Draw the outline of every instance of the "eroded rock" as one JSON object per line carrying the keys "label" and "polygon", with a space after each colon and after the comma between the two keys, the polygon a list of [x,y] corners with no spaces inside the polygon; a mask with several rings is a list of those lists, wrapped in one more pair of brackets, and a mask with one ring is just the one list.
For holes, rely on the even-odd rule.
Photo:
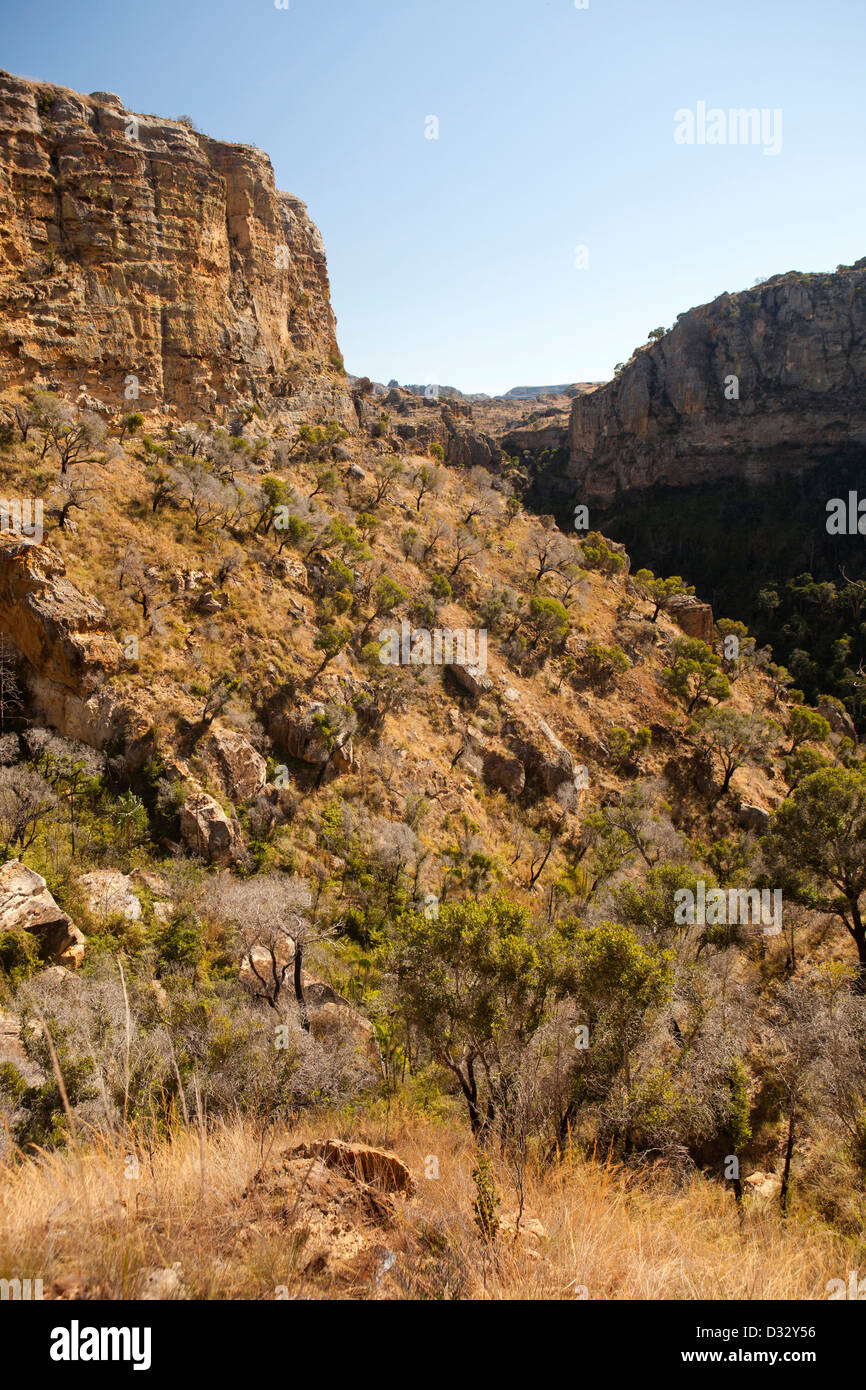
{"label": "eroded rock", "polygon": [[285,1152],[285,1158],[311,1158],[320,1160],[327,1168],[332,1168],[364,1184],[377,1187],[385,1192],[411,1195],[416,1188],[410,1169],[396,1153],[358,1143],[351,1143],[332,1139],[310,1141]]}
{"label": "eroded rock", "polygon": [[214,727],[199,750],[219,788],[227,798],[236,803],[247,802],[266,786],[267,765],[265,760],[239,732]]}
{"label": "eroded rock", "polygon": [[142,913],[141,903],[133,890],[132,879],[117,870],[96,870],[84,875],[79,879],[79,883],[85,890],[89,909],[94,916],[103,919],[112,916],[122,916],[130,920],[140,920]]}
{"label": "eroded rock", "polygon": [[86,945],[85,937],[68,916],[58,905],[49,891],[45,879],[19,861],[13,860],[0,866],[0,932],[21,927],[37,939],[41,959],[72,968],[77,968],[83,957]]}
{"label": "eroded rock", "polygon": [[180,818],[181,835],[189,850],[208,862],[223,865],[242,862],[247,855],[238,823],[229,818],[217,800],[201,788],[191,790],[181,809]]}

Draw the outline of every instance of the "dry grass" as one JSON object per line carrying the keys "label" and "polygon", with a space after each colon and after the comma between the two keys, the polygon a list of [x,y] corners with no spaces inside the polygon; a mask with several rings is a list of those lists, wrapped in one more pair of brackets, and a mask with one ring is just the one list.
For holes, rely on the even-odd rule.
{"label": "dry grass", "polygon": [[[589,1299],[824,1299],[826,1282],[852,1268],[852,1247],[817,1223],[794,1215],[784,1223],[776,1210],[751,1199],[741,1226],[731,1196],[699,1177],[679,1188],[669,1180],[628,1175],[614,1167],[579,1159],[541,1168],[528,1165],[523,1234],[501,1233],[492,1250],[480,1237],[473,1218],[473,1151],[462,1126],[406,1116],[385,1128],[379,1121],[330,1116],[304,1121],[263,1143],[252,1127],[239,1121],[214,1128],[201,1145],[195,1129],[181,1131],[152,1150],[138,1149],[139,1178],[128,1178],[131,1165],[124,1144],[100,1139],[79,1152],[52,1152],[0,1170],[0,1277],[40,1277],[64,1297],[135,1298],[146,1269],[180,1267],[183,1296],[202,1299],[342,1298]],[[360,1197],[346,1234],[365,1257],[342,1263],[334,1242],[327,1260],[314,1260],[303,1209],[287,1196],[279,1153],[289,1146],[324,1135],[391,1145],[415,1172],[418,1193],[383,1221],[372,1220]],[[517,1203],[507,1167],[496,1167],[504,1216],[513,1216]],[[438,1178],[424,1178],[432,1157],[438,1161]]]}

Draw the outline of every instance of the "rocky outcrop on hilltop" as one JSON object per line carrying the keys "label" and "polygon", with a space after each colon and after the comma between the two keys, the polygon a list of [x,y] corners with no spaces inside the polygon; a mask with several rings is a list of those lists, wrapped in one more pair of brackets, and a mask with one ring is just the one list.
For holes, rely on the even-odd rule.
{"label": "rocky outcrop on hilltop", "polygon": [[727,294],[684,314],[659,341],[640,349],[612,382],[574,400],[570,425],[570,461],[562,484],[585,500],[608,504],[620,493],[657,484],[684,486],[732,476],[760,483],[841,456],[853,457],[866,446],[866,258],[833,274],[786,273],[739,294]]}
{"label": "rocky outcrop on hilltop", "polygon": [[351,398],[334,366],[338,353],[323,242],[300,199],[276,189],[270,160],[258,149],[211,139],[184,123],[126,111],[119,96],[101,91],[86,97],[68,89],[1,74],[0,79],[0,216],[5,231],[0,249],[0,384],[44,383],[65,391],[84,387],[95,399],[122,406],[137,389],[133,410],[176,408],[184,417],[213,413],[214,407],[244,398],[282,401],[288,414],[309,411],[352,419]]}

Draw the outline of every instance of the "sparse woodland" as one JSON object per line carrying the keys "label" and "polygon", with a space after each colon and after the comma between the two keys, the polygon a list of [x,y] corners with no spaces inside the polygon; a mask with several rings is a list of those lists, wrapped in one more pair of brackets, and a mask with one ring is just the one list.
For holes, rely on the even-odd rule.
{"label": "sparse woodland", "polygon": [[[866,760],[843,721],[821,715],[733,614],[718,617],[709,643],[687,634],[674,621],[686,583],[640,570],[597,532],[571,536],[521,505],[527,480],[514,459],[497,471],[445,464],[441,448],[412,453],[384,418],[357,436],[329,420],[292,430],[251,402],[206,423],[179,425],[156,415],[82,409],[53,392],[8,391],[0,403],[2,495],[46,499],[43,544],[63,558],[66,583],[100,606],[121,655],[99,692],[123,713],[107,737],[80,714],[64,728],[44,716],[33,650],[17,646],[15,608],[5,604],[0,642],[0,838],[4,859],[32,869],[85,939],[75,971],[54,964],[26,925],[0,926],[0,1275],[33,1261],[63,1289],[130,1297],[147,1268],[175,1265],[186,1296],[456,1298],[823,1297],[827,1280],[862,1259],[866,1177]],[[416,1195],[357,1235],[335,1192],[332,1229],[298,1199],[289,1218],[279,1153],[326,1136],[395,1150],[413,1172]],[[382,632],[487,632],[485,672],[381,661]],[[700,891],[782,890],[781,932],[717,916],[683,924],[676,904]],[[225,844],[191,833],[190,797],[205,801],[228,827]],[[119,881],[127,897],[99,899],[95,886]],[[385,1271],[372,1247],[395,1254]]]}

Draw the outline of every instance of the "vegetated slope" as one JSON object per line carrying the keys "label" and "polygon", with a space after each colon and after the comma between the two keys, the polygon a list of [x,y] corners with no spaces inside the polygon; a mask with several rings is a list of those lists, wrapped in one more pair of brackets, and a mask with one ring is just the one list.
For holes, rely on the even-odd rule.
{"label": "vegetated slope", "polygon": [[590,505],[593,524],[625,544],[636,565],[664,574],[682,574],[719,613],[747,622],[761,645],[769,645],[811,701],[827,694],[842,700],[859,727],[862,720],[864,641],[860,615],[864,561],[861,535],[828,534],[828,502],[855,492],[862,477],[866,439],[862,412],[865,266],[863,261],[829,275],[789,273],[679,315],[675,326],[636,351],[611,382],[574,399],[567,442],[561,431],[515,432],[501,442],[507,452],[520,456],[527,478],[526,503],[553,510],[565,525],[576,503]]}
{"label": "vegetated slope", "polygon": [[[434,1224],[405,1232],[403,1296],[474,1296],[485,1250],[504,1241],[527,1191],[537,1194],[541,1279],[520,1255],[502,1287],[564,1297],[562,1252],[582,1218],[570,1167],[612,1157],[711,1216],[720,1244],[764,1233],[778,1268],[768,1290],[809,1292],[801,1243],[764,1218],[763,1201],[828,1228],[826,1251],[856,1250],[863,1215],[865,1006],[863,754],[834,704],[824,717],[800,705],[786,676],[736,622],[715,627],[708,606],[631,569],[623,548],[594,531],[580,538],[521,508],[522,471],[490,446],[463,402],[381,401],[363,381],[354,385],[350,429],[308,394],[303,424],[274,397],[215,400],[184,421],[175,402],[71,398],[33,368],[0,402],[0,493],[7,502],[0,553],[0,1096],[7,1138],[0,1191],[14,1199],[24,1157],[89,1136],[188,1172],[188,1131],[198,1129],[198,1207],[224,1215],[207,1234],[216,1258],[201,1293],[381,1288],[403,1199],[370,1175],[400,1173],[399,1160],[335,1147],[300,1153],[297,1141],[361,1137],[398,1146],[420,1184],[447,1179]],[[174,1247],[184,1278],[154,1269],[154,1244],[142,1234],[126,1277],[118,1278],[120,1211],[104,1209],[105,1246],[91,1254],[99,1290],[115,1295],[147,1282],[190,1292],[189,1246]],[[0,1247],[9,1270],[43,1256],[38,1203]],[[165,1213],[140,1166],[123,1189],[145,1221]],[[599,1230],[627,1200],[627,1177],[600,1178]],[[611,1266],[569,1276],[596,1297],[624,1291]],[[721,885],[726,909],[683,916],[680,907]],[[631,1277],[640,1289],[688,1290],[643,1264]],[[260,1238],[266,1271],[257,1284],[238,1251]],[[762,923],[738,891],[764,888],[773,907]],[[659,1266],[669,1258],[664,1224],[651,1223]],[[416,1169],[429,1122],[444,1135]],[[312,1163],[322,1200],[298,1195]],[[292,1259],[272,1263],[273,1242],[289,1235]],[[450,1154],[470,1169],[451,1186]],[[262,1158],[279,1139],[275,1173]],[[42,503],[44,535],[28,529]]]}

